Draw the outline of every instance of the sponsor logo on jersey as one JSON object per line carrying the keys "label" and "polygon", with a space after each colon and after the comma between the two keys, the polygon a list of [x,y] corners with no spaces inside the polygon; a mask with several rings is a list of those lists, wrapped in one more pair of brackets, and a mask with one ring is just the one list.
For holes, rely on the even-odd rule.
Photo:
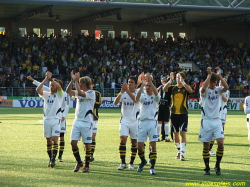
{"label": "sponsor logo on jersey", "polygon": [[60,133],[60,131],[56,130],[55,133]]}
{"label": "sponsor logo on jersey", "polygon": [[158,138],[158,135],[153,135],[153,138]]}
{"label": "sponsor logo on jersey", "polygon": [[91,140],[93,138],[91,137],[87,137],[87,140]]}

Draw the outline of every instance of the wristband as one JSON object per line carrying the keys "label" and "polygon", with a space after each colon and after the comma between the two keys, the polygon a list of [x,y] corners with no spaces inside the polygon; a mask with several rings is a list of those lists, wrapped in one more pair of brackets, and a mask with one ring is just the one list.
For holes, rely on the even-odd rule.
{"label": "wristband", "polygon": [[120,92],[119,95],[123,96],[122,95],[124,94]]}
{"label": "wristband", "polygon": [[186,85],[185,81],[182,81],[183,86]]}
{"label": "wristband", "polygon": [[166,83],[168,84],[172,84],[172,80],[171,79]]}
{"label": "wristband", "polygon": [[50,77],[49,81],[53,81],[52,77],[51,79]]}

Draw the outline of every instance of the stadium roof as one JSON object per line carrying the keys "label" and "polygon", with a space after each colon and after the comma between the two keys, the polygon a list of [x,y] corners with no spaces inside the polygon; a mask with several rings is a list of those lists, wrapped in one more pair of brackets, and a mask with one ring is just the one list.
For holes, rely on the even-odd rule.
{"label": "stadium roof", "polygon": [[[121,21],[132,23],[137,23],[140,21],[160,17],[167,15],[175,14],[179,12],[186,12],[185,16],[187,23],[193,24],[198,23],[204,23],[211,20],[221,20],[222,25],[226,20],[231,24],[244,24],[244,20],[248,18],[250,14],[250,8],[242,7],[238,7],[208,6],[204,6],[169,4],[160,4],[138,3],[112,2],[93,2],[89,1],[67,0],[0,0],[0,18],[15,18],[23,15],[26,13],[31,13],[44,8],[44,7],[51,6],[54,17],[49,17],[47,11],[27,17],[24,19],[35,19],[44,20],[55,19],[56,16],[60,16],[60,20],[77,20],[85,17],[92,16],[111,11],[120,9]],[[100,17],[96,16],[96,18],[90,21],[112,21],[110,22],[118,21],[116,14],[110,14],[110,16],[102,16]],[[155,23],[176,23],[176,19],[158,19]],[[226,18],[231,18],[227,20]]]}

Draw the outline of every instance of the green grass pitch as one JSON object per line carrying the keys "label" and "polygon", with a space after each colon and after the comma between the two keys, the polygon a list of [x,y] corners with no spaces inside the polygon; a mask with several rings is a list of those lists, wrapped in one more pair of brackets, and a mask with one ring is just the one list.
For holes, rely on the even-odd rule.
{"label": "green grass pitch", "polygon": [[[0,108],[0,150],[0,186],[58,186],[62,187],[67,186],[117,186],[121,187],[140,186],[148,186],[159,187],[168,186],[172,187],[181,186],[210,186],[217,186],[218,182],[225,182],[224,186],[250,186],[250,161],[249,142],[247,139],[246,115],[241,111],[228,111],[227,120],[225,130],[225,150],[221,165],[222,171],[222,176],[217,176],[213,170],[215,164],[216,156],[210,157],[211,176],[203,176],[204,166],[202,156],[202,143],[197,141],[200,125],[200,111],[190,111],[189,116],[189,127],[187,135],[187,140],[186,161],[175,160],[176,152],[173,141],[169,142],[157,142],[157,159],[155,168],[157,174],[153,176],[149,174],[149,163],[145,166],[143,171],[139,173],[135,170],[126,169],[122,171],[116,170],[120,163],[119,154],[119,129],[120,109],[101,109],[96,140],[95,162],[90,163],[90,173],[83,173],[82,170],[76,173],[72,172],[76,162],[71,150],[70,141],[70,134],[72,125],[74,118],[74,109],[70,109],[67,119],[67,129],[68,133],[65,135],[66,143],[63,158],[64,162],[60,163],[57,162],[55,168],[47,168],[48,158],[46,151],[46,141],[43,136],[42,113],[42,108]],[[127,163],[129,162],[130,152],[130,143],[128,140],[127,145]],[[82,159],[84,158],[84,153],[82,142],[78,142]],[[136,169],[141,159],[137,156],[135,162]],[[147,144],[146,155],[148,155],[148,141]],[[217,145],[215,142],[214,151],[216,150]]]}

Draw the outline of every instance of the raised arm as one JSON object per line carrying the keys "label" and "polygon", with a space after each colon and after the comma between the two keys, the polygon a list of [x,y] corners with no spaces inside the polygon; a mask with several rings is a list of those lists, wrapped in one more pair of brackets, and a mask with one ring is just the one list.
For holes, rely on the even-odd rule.
{"label": "raised arm", "polygon": [[75,74],[76,78],[75,79],[75,87],[79,96],[84,97],[86,97],[86,92],[82,90],[81,89],[79,85],[80,73],[78,72],[76,73]]}
{"label": "raised arm", "polygon": [[186,84],[184,79],[180,74],[180,80],[185,89],[189,92],[190,95],[192,92],[192,88],[188,85]]}
{"label": "raised arm", "polygon": [[143,76],[142,79],[141,87],[140,88],[136,95],[136,96],[135,100],[138,101],[140,99],[142,91],[144,88],[144,87],[146,84],[145,76]]}
{"label": "raised arm", "polygon": [[155,95],[157,96],[158,94],[158,92],[155,86],[152,81],[152,77],[151,77],[150,73],[146,73],[146,76],[148,80],[148,82],[151,87],[154,94]]}
{"label": "raised arm", "polygon": [[222,85],[223,85],[223,88],[221,90],[222,93],[226,92],[229,88],[228,84],[227,83],[224,78],[222,78],[221,74],[221,70],[218,66],[217,68],[217,72],[219,79],[220,80]]}
{"label": "raised arm", "polygon": [[66,89],[66,91],[69,95],[74,97],[75,95],[75,91],[72,90],[72,86],[74,81],[75,81],[76,75],[75,77],[74,71],[71,71],[71,80]]}
{"label": "raised arm", "polygon": [[[42,83],[36,80],[30,76],[27,76],[28,81],[29,80],[33,82],[32,83],[36,86],[39,86],[40,83]],[[49,93],[50,89],[48,86],[44,85],[43,86],[42,90],[47,91],[48,91]]]}
{"label": "raised arm", "polygon": [[170,78],[168,82],[167,82],[163,88],[164,92],[168,92],[168,88],[173,84],[175,74],[174,76],[174,72],[171,72],[170,74]]}
{"label": "raised arm", "polygon": [[120,102],[121,97],[124,93],[128,86],[127,83],[123,83],[122,86],[120,93],[118,94],[114,101],[114,105],[118,105]]}
{"label": "raised arm", "polygon": [[202,95],[205,94],[207,88],[210,82],[210,81],[212,74],[211,68],[212,69],[211,67],[207,67],[207,72],[208,74],[206,79],[202,87],[200,92],[201,92]]}
{"label": "raised arm", "polygon": [[44,80],[40,83],[36,90],[39,95],[43,96],[43,92],[42,89],[44,84],[48,81],[49,81],[50,77],[51,79],[52,73],[50,72],[46,72],[46,76]]}

